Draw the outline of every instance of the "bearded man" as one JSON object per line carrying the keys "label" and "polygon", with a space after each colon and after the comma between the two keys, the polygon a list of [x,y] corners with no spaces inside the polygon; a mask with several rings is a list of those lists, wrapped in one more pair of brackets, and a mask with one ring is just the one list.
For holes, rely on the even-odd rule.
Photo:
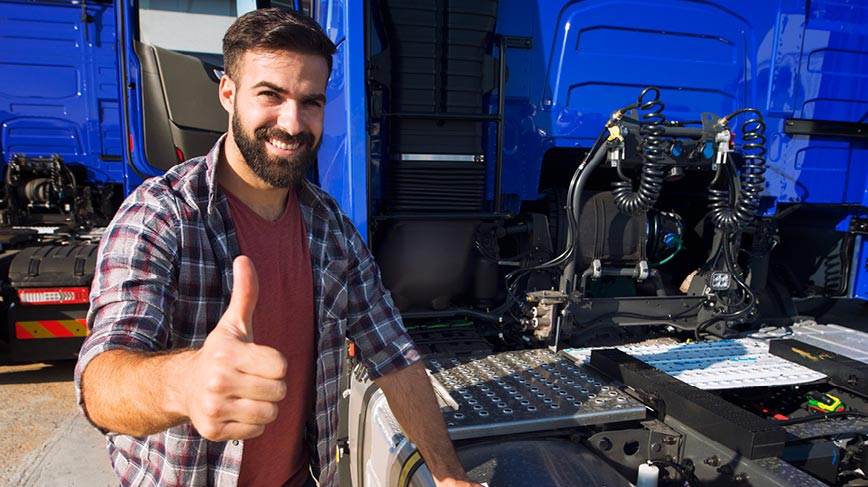
{"label": "bearded man", "polygon": [[345,340],[349,337],[370,374],[385,393],[397,419],[423,455],[439,487],[479,485],[469,482],[456,456],[418,352],[405,329],[362,238],[332,198],[304,179],[322,138],[326,88],[335,47],[314,21],[300,13],[269,8],[241,16],[224,36],[225,75],[219,84],[219,100],[230,115],[229,129],[208,154],[180,164],[162,176],[146,181],[126,200],[101,241],[88,318],[90,333],[82,349],[75,374],[79,403],[87,418],[107,435],[109,454],[122,486],[285,486],[336,485],[339,383],[342,372]]}

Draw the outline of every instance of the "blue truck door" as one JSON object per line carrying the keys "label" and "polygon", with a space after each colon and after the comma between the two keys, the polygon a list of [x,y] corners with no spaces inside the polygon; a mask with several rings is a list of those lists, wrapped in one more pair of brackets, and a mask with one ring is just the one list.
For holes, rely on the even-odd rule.
{"label": "blue truck door", "polygon": [[141,8],[138,1],[119,3],[119,42],[121,71],[123,78],[123,114],[128,140],[127,148],[131,171],[128,193],[144,178],[159,175],[174,165],[189,158],[205,154],[227,127],[228,116],[217,100],[217,88],[222,72],[222,35],[237,15],[235,2],[195,1],[182,6],[152,3]]}

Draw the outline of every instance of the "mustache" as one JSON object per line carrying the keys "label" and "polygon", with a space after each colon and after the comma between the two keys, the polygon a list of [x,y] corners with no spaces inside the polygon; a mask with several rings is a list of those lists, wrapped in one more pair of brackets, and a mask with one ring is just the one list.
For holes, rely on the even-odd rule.
{"label": "mustache", "polygon": [[257,139],[266,140],[271,139],[275,139],[283,143],[288,144],[299,143],[301,146],[312,147],[314,139],[313,135],[307,132],[301,132],[295,135],[291,135],[287,132],[277,127],[262,127],[255,130],[254,135]]}

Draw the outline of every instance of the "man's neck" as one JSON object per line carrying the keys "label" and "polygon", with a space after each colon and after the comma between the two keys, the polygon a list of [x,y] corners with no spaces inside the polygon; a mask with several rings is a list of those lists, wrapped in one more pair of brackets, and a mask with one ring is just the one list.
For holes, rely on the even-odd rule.
{"label": "man's neck", "polygon": [[280,218],[285,209],[288,195],[290,190],[286,188],[275,188],[266,184],[252,173],[235,145],[227,141],[221,154],[217,166],[217,182],[265,220],[275,221]]}

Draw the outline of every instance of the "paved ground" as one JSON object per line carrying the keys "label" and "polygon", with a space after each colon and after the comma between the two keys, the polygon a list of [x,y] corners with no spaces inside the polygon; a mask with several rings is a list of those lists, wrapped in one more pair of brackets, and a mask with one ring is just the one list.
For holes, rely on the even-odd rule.
{"label": "paved ground", "polygon": [[74,361],[7,366],[0,366],[0,423],[3,433],[0,437],[0,486],[108,486],[117,484],[111,471],[102,436],[90,427],[78,415],[72,381]]}
{"label": "paved ground", "polygon": [[78,414],[74,413],[63,423],[54,436],[47,441],[42,447],[35,450],[27,457],[10,485],[25,487],[108,487],[119,485],[113,472],[106,452],[104,437],[94,429]]}

